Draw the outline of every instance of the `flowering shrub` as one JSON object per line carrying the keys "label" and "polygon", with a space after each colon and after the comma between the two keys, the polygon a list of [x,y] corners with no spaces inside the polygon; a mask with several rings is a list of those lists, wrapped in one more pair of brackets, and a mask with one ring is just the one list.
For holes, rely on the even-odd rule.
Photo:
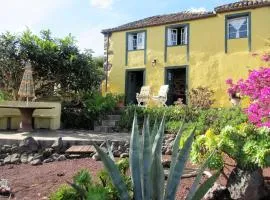
{"label": "flowering shrub", "polygon": [[[265,126],[270,127],[270,68],[266,67],[262,67],[259,69],[250,71],[249,74],[248,79],[245,80],[241,79],[235,84],[233,83],[232,79],[229,79],[225,82],[230,86],[227,92],[231,97],[238,93],[242,96],[247,96],[250,98],[251,102],[250,106],[248,107],[246,111],[248,115],[250,122],[258,126]],[[262,58],[263,61],[270,62],[270,54],[265,54]]]}

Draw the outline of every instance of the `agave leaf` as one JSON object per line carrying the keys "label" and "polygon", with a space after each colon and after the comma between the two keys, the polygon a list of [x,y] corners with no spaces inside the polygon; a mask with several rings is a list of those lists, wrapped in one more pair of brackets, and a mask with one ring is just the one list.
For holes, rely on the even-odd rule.
{"label": "agave leaf", "polygon": [[109,144],[108,140],[106,140],[106,144],[109,155],[110,158],[114,161],[115,161],[115,159],[113,155],[111,146]]}
{"label": "agave leaf", "polygon": [[127,187],[121,176],[121,175],[117,167],[114,162],[99,146],[94,143],[94,146],[100,156],[102,161],[110,176],[114,185],[116,188],[119,194],[120,199],[123,200],[128,200],[129,198]]}
{"label": "agave leaf", "polygon": [[220,169],[219,171],[205,181],[197,190],[191,200],[201,200],[208,191],[211,188],[218,178],[220,174]]}
{"label": "agave leaf", "polygon": [[152,131],[151,132],[151,144],[152,146],[155,139],[155,137],[158,131],[158,121],[156,118],[154,124]]}
{"label": "agave leaf", "polygon": [[164,134],[165,118],[165,117],[164,114],[158,130],[157,134],[156,134],[154,142],[152,148],[152,158],[153,160],[153,155],[157,154],[157,155],[161,157],[162,151],[162,143]]}
{"label": "agave leaf", "polygon": [[141,168],[140,161],[141,157],[140,152],[141,147],[140,138],[137,121],[137,116],[135,112],[133,123],[130,141],[130,150],[129,154],[130,162],[130,166],[131,176],[133,184],[133,188],[134,196],[135,200],[142,200],[143,195],[142,193],[141,174]]}
{"label": "agave leaf", "polygon": [[142,179],[143,195],[143,199],[147,200],[150,199],[151,195],[151,185],[150,181],[151,171],[151,157],[152,159],[151,148],[150,134],[149,125],[149,117],[148,117],[144,120],[143,133],[143,140],[142,144],[143,148],[142,163]]}
{"label": "agave leaf", "polygon": [[[177,155],[179,151],[179,144],[182,134],[184,125],[184,121],[183,121],[179,130],[174,141],[173,147],[172,150],[171,162],[170,169],[169,177],[170,177],[172,173],[174,168],[177,157]],[[172,178],[168,178],[170,179]]]}
{"label": "agave leaf", "polygon": [[192,185],[186,198],[187,200],[191,200],[194,196],[199,184],[200,184],[200,181],[203,175],[203,173],[207,167],[209,163],[209,162],[213,155],[216,151],[215,149],[206,160],[200,168],[199,168],[197,172],[198,172],[196,177]]}
{"label": "agave leaf", "polygon": [[163,166],[161,162],[161,161],[160,157],[156,154],[154,156],[154,160],[153,160],[151,173],[152,181],[152,199],[155,200],[163,200],[164,194],[164,188],[165,178]]}
{"label": "agave leaf", "polygon": [[187,139],[184,145],[184,146],[178,154],[177,156],[177,160],[174,167],[173,168],[171,172],[170,170],[171,176],[169,176],[165,193],[165,200],[174,200],[179,183],[180,185],[181,177],[183,172],[187,161],[189,157],[189,153],[191,149],[191,147],[194,137],[194,133],[196,128],[194,128],[190,135]]}

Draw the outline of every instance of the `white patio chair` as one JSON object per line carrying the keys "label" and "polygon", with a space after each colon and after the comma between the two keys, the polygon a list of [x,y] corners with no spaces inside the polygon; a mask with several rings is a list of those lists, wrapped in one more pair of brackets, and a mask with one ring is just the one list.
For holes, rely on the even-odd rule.
{"label": "white patio chair", "polygon": [[158,104],[166,107],[167,95],[169,89],[169,85],[162,85],[160,88],[160,89],[157,96],[153,96],[152,99],[157,102],[158,102]]}
{"label": "white patio chair", "polygon": [[150,99],[150,86],[142,86],[140,92],[141,93],[136,93],[136,97],[138,104],[138,106],[147,107],[148,103]]}

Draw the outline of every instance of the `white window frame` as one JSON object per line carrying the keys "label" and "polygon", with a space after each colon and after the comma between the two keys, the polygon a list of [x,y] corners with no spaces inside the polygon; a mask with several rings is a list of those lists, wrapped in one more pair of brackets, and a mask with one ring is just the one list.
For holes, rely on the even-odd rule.
{"label": "white window frame", "polygon": [[[188,41],[188,29],[186,24],[185,26],[181,26],[177,27],[168,28],[167,35],[167,46],[174,46],[183,45],[187,45]],[[180,40],[179,42],[178,40],[178,34],[180,34]],[[180,33],[179,32],[180,29]]]}
{"label": "white window frame", "polygon": [[145,32],[143,31],[144,32],[128,33],[128,34],[127,40],[128,38],[127,46],[128,44],[128,49],[129,51],[140,50],[144,50],[145,46]]}
{"label": "white window frame", "polygon": [[[227,38],[229,39],[233,39],[248,38],[250,33],[249,32],[249,22],[250,24],[248,16],[240,16],[242,17],[237,17],[228,19],[227,22]],[[229,28],[231,24],[234,21],[238,21],[236,20],[240,21],[238,20],[245,20],[247,21],[246,26],[246,30],[245,32],[247,33],[246,37],[240,37],[240,33],[241,33],[240,29],[243,24],[237,25],[240,27],[236,27],[232,25],[235,29],[237,29],[235,33],[236,35],[236,36],[232,38],[230,37],[230,33],[231,33]]]}

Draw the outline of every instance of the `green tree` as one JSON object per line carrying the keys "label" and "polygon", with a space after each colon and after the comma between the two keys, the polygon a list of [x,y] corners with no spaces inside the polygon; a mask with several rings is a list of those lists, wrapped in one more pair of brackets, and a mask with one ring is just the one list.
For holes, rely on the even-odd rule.
{"label": "green tree", "polygon": [[23,64],[25,60],[30,60],[32,64],[36,95],[39,97],[49,96],[57,94],[60,95],[74,94],[83,91],[97,90],[104,76],[101,68],[97,66],[93,59],[91,50],[80,51],[76,44],[75,38],[69,34],[69,35],[63,38],[58,38],[52,37],[50,30],[42,30],[39,35],[34,34],[28,29],[21,34],[13,34],[9,32],[0,35],[0,86],[2,90],[11,93],[15,100],[17,97],[17,93],[22,76],[23,70]]}

